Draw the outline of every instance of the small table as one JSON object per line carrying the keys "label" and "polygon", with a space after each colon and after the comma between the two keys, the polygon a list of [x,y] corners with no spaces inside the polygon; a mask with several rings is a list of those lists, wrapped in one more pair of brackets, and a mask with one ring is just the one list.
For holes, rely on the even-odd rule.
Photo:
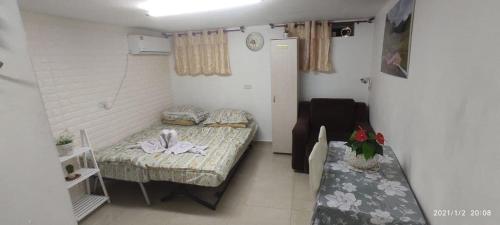
{"label": "small table", "polygon": [[393,151],[388,146],[384,147],[384,156],[380,157],[380,169],[376,172],[362,172],[353,170],[344,160],[345,148],[339,142],[330,142],[329,150],[325,164],[321,185],[318,191],[315,208],[312,220],[312,225],[368,225],[372,224],[381,225],[427,225],[426,221],[404,175],[397,159]]}

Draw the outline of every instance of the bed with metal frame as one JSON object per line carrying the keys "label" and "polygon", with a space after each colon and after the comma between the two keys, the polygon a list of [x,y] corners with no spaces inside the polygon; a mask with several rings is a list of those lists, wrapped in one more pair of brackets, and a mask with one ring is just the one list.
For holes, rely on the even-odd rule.
{"label": "bed with metal frame", "polygon": [[[159,124],[146,129],[133,135],[114,145],[96,152],[96,158],[103,177],[111,179],[134,182],[138,183],[146,203],[150,206],[151,202],[148,193],[144,184],[153,181],[161,181],[171,183],[174,189],[160,200],[166,201],[177,195],[184,195],[209,208],[215,210],[238,166],[250,148],[257,129],[256,123],[252,121],[247,128],[188,126],[180,126]],[[197,145],[208,145],[207,155],[201,156],[189,153],[174,155],[162,153],[146,154],[142,150],[129,148],[133,144],[146,139],[157,136],[162,129],[175,129],[179,134],[179,139],[183,141],[189,141]],[[213,192],[213,200],[205,199],[191,191],[196,188],[200,188]]]}

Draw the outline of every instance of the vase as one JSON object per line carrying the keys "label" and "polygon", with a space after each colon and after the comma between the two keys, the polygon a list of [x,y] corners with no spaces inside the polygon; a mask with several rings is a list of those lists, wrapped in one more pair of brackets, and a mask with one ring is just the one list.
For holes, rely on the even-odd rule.
{"label": "vase", "polygon": [[351,148],[347,148],[346,151],[345,155],[345,159],[348,164],[356,169],[374,171],[372,170],[377,170],[379,167],[379,162],[376,155],[374,157],[367,160],[364,156],[363,154],[356,155],[356,152],[352,151]]}
{"label": "vase", "polygon": [[73,143],[67,143],[69,144],[60,145],[56,145],[57,151],[58,149],[59,156],[64,156],[69,155],[73,153]]}

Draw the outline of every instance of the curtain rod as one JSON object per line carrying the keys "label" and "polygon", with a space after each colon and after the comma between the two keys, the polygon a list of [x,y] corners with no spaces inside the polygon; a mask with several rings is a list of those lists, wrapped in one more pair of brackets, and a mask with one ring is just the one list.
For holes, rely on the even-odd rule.
{"label": "curtain rod", "polygon": [[[351,22],[358,23],[372,23],[375,18],[376,17],[368,17],[370,18],[365,18],[347,19],[329,20],[327,21],[332,24],[337,23]],[[284,23],[282,24],[276,24],[270,23],[269,26],[273,29],[276,27],[287,27],[288,25]],[[301,22],[297,23],[294,24],[298,25],[303,25],[304,23],[305,22]],[[321,20],[317,20],[316,22],[321,22]]]}
{"label": "curtain rod", "polygon": [[[243,26],[241,26],[237,28],[233,28],[223,29],[224,32],[235,32],[239,31],[241,32],[245,32],[245,27]],[[173,36],[177,33],[177,34],[182,35],[186,35],[189,33],[187,32],[168,32],[164,33],[161,33],[167,38]],[[192,31],[193,34],[201,34],[204,32],[202,31]],[[208,32],[208,33],[217,32],[217,30],[215,29],[210,29]]]}
{"label": "curtain rod", "polygon": [[[340,23],[345,22],[366,23],[372,23],[375,18],[376,17],[371,17],[367,18],[362,18],[350,19],[332,20],[328,20],[329,23]],[[237,28],[232,28],[224,29],[224,32],[235,32],[239,31],[241,32],[245,32],[245,26],[241,26]],[[275,24],[271,23],[268,25],[272,28],[279,27],[285,27],[288,25],[286,24]],[[177,32],[164,32],[166,33],[161,33],[167,38],[172,36]],[[192,31],[193,34],[201,34],[204,32],[202,31]],[[183,35],[187,35],[188,32],[179,32],[176,34]],[[217,32],[217,30],[216,29],[212,29],[208,31],[208,33]],[[305,23],[301,22],[303,23],[295,23],[298,25],[302,25]],[[320,22],[319,19],[318,22]]]}

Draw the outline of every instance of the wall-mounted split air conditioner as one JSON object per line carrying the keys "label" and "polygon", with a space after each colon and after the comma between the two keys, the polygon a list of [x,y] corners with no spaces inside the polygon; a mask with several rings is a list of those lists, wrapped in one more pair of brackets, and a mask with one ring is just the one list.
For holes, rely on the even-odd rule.
{"label": "wall-mounted split air conditioner", "polygon": [[128,37],[129,53],[132,54],[169,54],[171,50],[170,45],[170,41],[166,38],[148,36],[140,35],[129,35]]}

